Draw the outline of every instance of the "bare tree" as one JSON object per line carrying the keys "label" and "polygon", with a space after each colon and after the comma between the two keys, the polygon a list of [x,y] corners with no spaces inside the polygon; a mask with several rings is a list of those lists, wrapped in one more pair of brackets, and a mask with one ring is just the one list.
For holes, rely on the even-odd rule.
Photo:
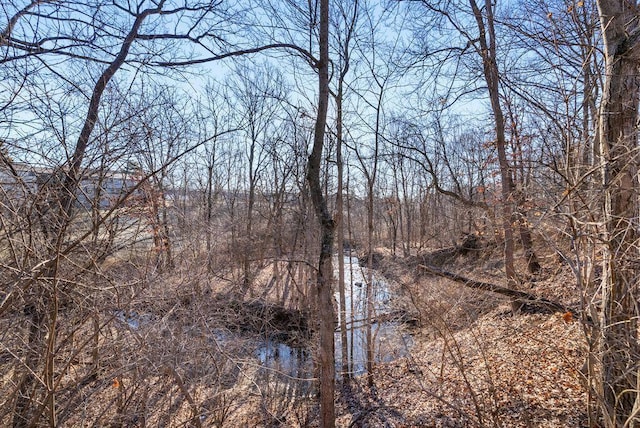
{"label": "bare tree", "polygon": [[[496,27],[498,22],[495,16],[497,6],[494,2],[486,1],[479,3],[474,0],[466,2],[454,2],[444,5],[427,2],[422,3],[437,26],[434,32],[438,41],[437,35],[447,34],[439,50],[427,45],[427,51],[421,54],[430,60],[444,56],[446,65],[440,65],[434,73],[436,82],[447,79],[446,90],[440,102],[445,108],[466,96],[479,90],[485,91],[490,104],[494,134],[493,142],[495,145],[501,180],[501,219],[504,238],[504,261],[506,278],[511,287],[518,287],[518,280],[515,264],[514,216],[517,212],[513,166],[509,158],[502,89],[504,79],[499,64],[499,38]],[[473,75],[481,74],[483,86],[475,84],[468,89],[459,87],[458,83],[449,76],[447,66],[452,66],[456,75],[468,72],[472,76],[463,76],[470,80]],[[472,63],[467,62],[468,52],[474,52]],[[529,235],[525,234],[525,246],[530,243]],[[528,249],[530,260],[533,249]],[[481,63],[475,64],[475,59]]]}
{"label": "bare tree", "polygon": [[344,141],[344,104],[346,80],[351,64],[351,50],[359,13],[359,1],[355,0],[352,4],[339,3],[335,34],[337,38],[340,71],[338,77],[336,90],[334,96],[336,107],[336,153],[337,173],[336,208],[335,222],[337,231],[338,265],[338,282],[340,321],[341,347],[341,358],[343,381],[347,382],[351,376],[346,319],[347,311],[346,305],[344,251],[345,245],[344,210],[344,161],[343,157]]}
{"label": "bare tree", "polygon": [[[476,50],[482,59],[484,78],[486,82],[493,115],[496,135],[496,145],[501,176],[502,202],[502,218],[504,237],[504,250],[505,272],[509,286],[516,288],[518,282],[514,262],[514,256],[515,244],[512,225],[514,210],[514,194],[513,173],[506,152],[507,143],[505,132],[505,120],[500,99],[500,74],[498,68],[496,43],[497,44],[493,12],[494,4],[490,1],[485,1],[482,10],[477,4],[475,0],[469,0],[478,30],[478,46]],[[514,302],[514,310],[518,308]]]}
{"label": "bare tree", "polygon": [[[36,293],[25,304],[24,313],[30,319],[31,329],[28,342],[30,351],[25,363],[26,369],[15,405],[14,427],[28,426],[38,421],[47,407],[49,422],[56,425],[54,375],[54,346],[56,338],[55,330],[59,309],[57,302],[58,296],[58,267],[67,236],[66,232],[73,215],[73,205],[81,177],[80,173],[92,132],[97,121],[101,98],[109,82],[125,62],[133,43],[136,39],[144,21],[150,16],[159,14],[162,10],[163,2],[157,6],[133,11],[135,19],[124,39],[117,54],[100,75],[93,88],[84,123],[73,149],[68,168],[61,181],[62,186],[57,198],[56,214],[52,221],[54,226],[49,235],[53,252],[39,270],[34,277],[52,278],[51,287],[46,288],[48,294],[33,290],[32,281],[26,281],[22,288]],[[39,371],[38,366],[42,360],[45,366],[44,373],[46,392],[39,392],[35,396],[33,390],[38,390],[34,373]],[[48,329],[49,333],[45,339],[44,332]],[[44,403],[36,406],[37,402]]]}
{"label": "bare tree", "polygon": [[249,68],[246,64],[238,68],[238,81],[230,85],[237,87],[237,98],[240,127],[243,131],[241,134],[246,143],[245,155],[247,179],[246,198],[245,229],[241,247],[243,276],[242,289],[243,293],[251,292],[254,275],[251,268],[252,260],[257,255],[256,251],[254,229],[254,219],[258,185],[263,178],[268,160],[268,142],[277,132],[281,106],[285,101],[285,88],[283,78],[277,70],[268,65]]}
{"label": "bare tree", "polygon": [[194,120],[192,106],[179,94],[166,87],[161,87],[142,98],[155,100],[154,105],[139,115],[141,135],[139,141],[130,148],[135,150],[138,163],[142,168],[143,173],[157,171],[143,187],[148,208],[149,219],[152,229],[154,244],[153,249],[158,267],[171,269],[174,265],[172,237],[172,225],[176,223],[170,218],[175,216],[175,193],[179,186],[170,186],[176,169],[171,161],[186,149],[189,140],[196,140],[197,136],[191,132],[189,123]]}
{"label": "bare tree", "polygon": [[[65,150],[55,149],[49,155],[56,167],[41,183],[40,196],[36,203],[44,250],[15,270],[12,289],[3,297],[0,313],[7,314],[22,301],[23,313],[28,320],[27,346],[19,384],[15,391],[13,426],[32,426],[45,416],[51,425],[56,425],[56,396],[62,374],[55,369],[58,344],[68,342],[58,337],[57,325],[61,314],[60,299],[78,279],[73,277],[86,268],[75,269],[86,263],[93,265],[96,261],[89,253],[86,261],[75,258],[74,251],[84,247],[85,240],[113,214],[113,209],[100,219],[94,219],[92,229],[87,232],[78,229],[78,197],[88,160],[87,156],[98,141],[95,134],[104,94],[113,84],[114,78],[127,63],[136,65],[130,69],[141,71],[151,62],[186,61],[188,57],[180,57],[184,44],[191,44],[196,50],[225,45],[222,38],[211,37],[212,16],[224,14],[223,9],[208,3],[175,6],[162,1],[147,5],[143,2],[136,5],[33,2],[22,8],[12,5],[2,9],[9,17],[9,25],[3,29],[0,46],[4,67],[21,62],[26,72],[37,71],[29,76],[34,84],[30,88],[46,88],[39,96],[44,105],[56,105],[60,110],[53,110],[64,125],[76,112],[59,100],[64,99],[62,92],[48,91],[48,80],[61,82],[71,88],[70,93],[79,94],[88,87],[79,128],[70,130],[51,121],[51,134],[67,142],[69,135],[78,134],[74,144],[62,145]],[[97,74],[83,81],[84,74],[74,74],[81,70],[94,72],[98,68]],[[18,94],[25,80],[16,79],[12,94]],[[12,108],[20,100],[13,96],[6,101]],[[24,132],[24,128],[13,126],[14,136]],[[122,75],[135,81],[136,73]],[[31,246],[28,239],[23,241],[26,247]],[[164,31],[172,27],[176,32]]]}
{"label": "bare tree", "polygon": [[329,211],[326,199],[323,192],[320,176],[321,164],[324,144],[329,96],[329,0],[320,0],[319,30],[318,94],[317,115],[315,125],[312,151],[308,159],[307,179],[309,184],[311,198],[321,230],[321,241],[317,275],[317,301],[320,339],[319,350],[321,425],[326,428],[335,426],[335,406],[334,402],[335,378],[335,365],[334,336],[333,332],[334,316],[332,292],[333,275],[332,260],[334,245],[335,223]]}

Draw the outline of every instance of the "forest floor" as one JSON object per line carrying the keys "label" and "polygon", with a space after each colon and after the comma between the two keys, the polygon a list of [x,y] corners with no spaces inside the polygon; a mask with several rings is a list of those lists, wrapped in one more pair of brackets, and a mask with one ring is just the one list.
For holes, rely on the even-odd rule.
{"label": "forest floor", "polygon": [[[374,375],[374,388],[367,387],[365,378],[358,378],[340,393],[338,426],[376,427],[381,426],[404,427],[589,427],[588,406],[589,399],[582,371],[588,348],[584,327],[569,313],[512,313],[509,300],[493,293],[470,289],[460,284],[422,272],[418,264],[437,262],[441,268],[478,280],[504,285],[499,250],[485,250],[464,255],[455,254],[435,260],[432,254],[447,255],[446,251],[433,252],[427,257],[394,258],[389,254],[378,256],[377,269],[392,281],[398,294],[397,305],[417,313],[419,325],[411,329],[413,344],[409,354],[392,362],[377,364]],[[570,271],[551,256],[542,262],[543,270],[539,275],[527,278],[525,291],[571,306],[577,306],[579,294]]]}
{"label": "forest floor", "polygon": [[[277,340],[295,343],[294,336],[281,337],[284,330],[294,324],[300,333],[307,329],[301,314],[261,302],[237,302],[211,288],[205,268],[199,277],[193,268],[156,281],[129,302],[98,314],[100,323],[89,317],[79,325],[70,310],[59,323],[59,331],[69,331],[68,337],[96,337],[96,341],[86,341],[70,358],[59,396],[63,426],[142,426],[301,427],[318,426],[317,396],[309,367],[313,349],[278,347]],[[389,281],[394,312],[408,314],[406,329],[411,336],[408,353],[390,362],[376,364],[371,388],[364,375],[345,384],[337,380],[337,427],[575,427],[598,426],[588,420],[589,399],[582,371],[588,348],[584,326],[569,313],[512,313],[509,300],[495,293],[477,290],[428,273],[419,266],[426,263],[480,281],[504,285],[500,249],[487,247],[463,254],[455,248],[426,251],[419,256],[395,257],[387,250],[377,250],[374,268]],[[541,259],[542,273],[523,278],[523,291],[577,308],[581,295],[568,268],[551,255]],[[278,334],[273,352],[293,352],[283,362],[300,367],[299,375],[263,365],[258,350],[273,331]],[[17,367],[8,353],[0,354],[0,394],[14,386]],[[5,332],[4,343],[18,348],[24,333],[10,327],[10,318],[0,329]],[[93,357],[101,355],[99,371],[94,371]],[[9,420],[0,417],[0,426],[9,426]],[[84,411],[68,413],[78,406]]]}

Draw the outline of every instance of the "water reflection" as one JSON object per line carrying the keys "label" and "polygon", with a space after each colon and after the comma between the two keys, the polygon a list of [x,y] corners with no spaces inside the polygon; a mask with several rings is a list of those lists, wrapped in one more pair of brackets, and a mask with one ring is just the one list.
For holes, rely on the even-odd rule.
{"label": "water reflection", "polygon": [[127,311],[118,309],[113,311],[113,314],[118,322],[125,325],[134,330],[138,330],[142,326],[150,324],[154,321],[154,315],[146,313],[140,314],[135,311]]}
{"label": "water reflection", "polygon": [[276,341],[268,340],[258,347],[256,353],[261,365],[266,366],[275,371],[286,374],[290,377],[301,378],[307,378],[311,376],[310,370],[312,363],[310,352],[307,348],[295,348]]}
{"label": "water reflection", "polygon": [[256,353],[261,366],[257,373],[256,382],[262,386],[263,394],[269,396],[278,395],[285,398],[285,403],[298,398],[308,397],[312,395],[315,387],[313,379],[313,363],[310,350],[301,347],[295,348],[280,342],[271,340],[267,340],[258,347]]}
{"label": "water reflection", "polygon": [[[357,376],[366,372],[366,336],[367,314],[366,285],[367,269],[360,267],[356,257],[345,256],[345,293],[346,315],[344,321],[347,327],[347,347],[352,373]],[[388,362],[407,354],[413,343],[411,335],[403,331],[401,324],[390,319],[379,323],[375,319],[384,319],[386,315],[391,313],[391,295],[387,281],[374,272],[372,284],[373,314],[372,333],[374,341],[374,354],[376,362]],[[308,379],[312,377],[313,365],[311,353],[308,349],[291,347],[275,340],[265,340],[255,352],[262,366],[271,371],[277,372],[291,378]],[[342,347],[339,326],[343,321],[338,310],[338,327],[335,334],[336,366],[336,374],[340,374],[342,370]],[[339,294],[336,290],[335,296],[336,304],[338,308]],[[337,277],[337,259],[334,263]]]}
{"label": "water reflection", "polygon": [[[358,375],[366,373],[366,353],[367,345],[366,340],[367,312],[367,269],[360,266],[358,259],[347,255],[344,259],[345,269],[345,300],[346,312],[344,321],[347,327],[347,351],[352,373]],[[390,303],[391,295],[388,284],[384,278],[373,271],[372,278],[371,296],[373,305],[372,321],[372,335],[374,343],[374,357],[376,362],[388,362],[407,354],[409,347],[413,344],[411,336],[407,333],[403,332],[400,324],[392,320],[377,323],[377,319],[383,318],[392,311]],[[338,373],[342,371],[342,342],[339,327],[335,335],[336,349],[336,369]],[[341,298],[337,290],[335,296],[336,302]],[[339,324],[343,322],[338,311]]]}

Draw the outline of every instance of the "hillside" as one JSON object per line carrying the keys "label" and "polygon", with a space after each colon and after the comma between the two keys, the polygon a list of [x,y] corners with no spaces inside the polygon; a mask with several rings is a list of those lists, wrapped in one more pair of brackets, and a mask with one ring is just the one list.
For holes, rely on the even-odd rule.
{"label": "hillside", "polygon": [[[511,313],[508,301],[493,294],[470,289],[448,280],[427,275],[416,269],[416,259],[412,263],[388,256],[381,259],[381,268],[396,279],[405,300],[419,312],[420,326],[412,329],[413,346],[409,355],[392,362],[376,366],[376,387],[374,391],[362,391],[363,381],[356,382],[346,402],[342,401],[340,426],[398,426],[455,427],[478,426],[529,427],[570,427],[588,426],[587,407],[588,397],[581,369],[585,361],[587,346],[583,326],[571,316],[560,313]],[[547,268],[528,291],[548,298],[569,299],[574,295],[568,271],[557,264]],[[494,252],[481,258],[475,254],[457,257],[442,264],[450,270],[463,271],[467,276],[500,281],[496,271],[488,268],[500,263]]]}

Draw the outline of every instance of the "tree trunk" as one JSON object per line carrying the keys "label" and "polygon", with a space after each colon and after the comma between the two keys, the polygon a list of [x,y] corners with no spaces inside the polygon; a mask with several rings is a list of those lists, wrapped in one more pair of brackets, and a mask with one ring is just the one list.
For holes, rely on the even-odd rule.
{"label": "tree trunk", "polygon": [[[496,145],[501,176],[502,216],[502,221],[504,237],[504,251],[505,273],[509,287],[516,288],[517,280],[514,260],[513,209],[513,174],[507,158],[506,149],[505,122],[503,111],[500,103],[499,86],[499,73],[496,61],[496,39],[493,24],[493,5],[490,0],[486,0],[483,10],[486,15],[486,26],[483,14],[475,0],[470,1],[479,32],[480,54],[482,58],[484,76],[487,86],[495,123],[496,139]],[[513,309],[517,310],[519,305],[514,301],[512,305]]]}
{"label": "tree trunk", "polygon": [[243,257],[242,264],[242,274],[243,280],[242,294],[245,295],[249,290],[249,294],[252,295],[252,276],[251,269],[252,249],[255,244],[252,239],[253,227],[253,209],[255,201],[255,186],[253,182],[251,182],[249,192],[246,215],[246,219],[245,236],[243,240],[244,246],[243,245],[244,250],[242,256]]}
{"label": "tree trunk", "polygon": [[[367,250],[368,254],[367,263],[366,292],[365,296],[366,300],[366,367],[367,373],[366,377],[368,386],[373,388],[374,382],[373,366],[374,356],[374,347],[372,327],[373,317],[373,301],[374,297],[373,288],[373,235],[374,227],[373,222],[374,196],[373,192],[374,178],[370,178],[368,188],[367,217]],[[376,176],[374,171],[372,177]]]}
{"label": "tree trunk", "polygon": [[45,317],[43,308],[37,308],[34,303],[24,307],[24,314],[30,321],[28,342],[29,348],[25,361],[25,374],[21,380],[12,423],[13,428],[19,428],[28,427],[35,415],[37,399],[35,387],[36,383],[36,373],[40,372],[39,366],[41,358],[41,347],[45,340],[45,330],[44,325]]}
{"label": "tree trunk", "polygon": [[526,203],[527,203],[525,191],[527,187],[527,173],[525,167],[523,144],[523,139],[518,129],[519,124],[517,119],[517,115],[513,112],[509,105],[507,105],[510,119],[512,126],[512,146],[514,151],[517,155],[517,160],[513,159],[516,166],[515,180],[518,184],[513,186],[513,198],[516,209],[514,213],[517,218],[518,229],[527,265],[527,269],[530,274],[538,274],[541,270],[541,266],[533,246],[533,240],[532,235],[527,217]]}
{"label": "tree trunk", "polygon": [[527,265],[528,272],[532,274],[539,274],[542,268],[539,262],[533,247],[533,239],[531,233],[525,214],[521,212],[518,212],[518,225],[520,237],[522,244]]}
{"label": "tree trunk", "polygon": [[320,172],[324,143],[329,93],[329,0],[320,0],[319,46],[320,52],[318,66],[318,80],[319,90],[317,116],[315,124],[313,146],[312,151],[308,159],[307,176],[312,201],[321,230],[321,242],[316,285],[319,326],[319,342],[318,358],[320,373],[320,423],[323,428],[335,427],[335,415],[334,392],[335,383],[334,324],[334,317],[332,293],[332,282],[333,276],[332,259],[335,224],[329,212],[327,202],[324,196],[320,178]]}
{"label": "tree trunk", "polygon": [[344,255],[344,229],[343,212],[344,208],[343,197],[343,174],[344,166],[342,156],[343,135],[342,110],[342,100],[343,94],[342,79],[341,79],[336,98],[337,112],[336,129],[337,135],[336,158],[338,179],[336,201],[336,215],[335,217],[337,230],[338,264],[338,282],[340,314],[341,353],[342,375],[344,384],[348,382],[351,375],[351,371],[349,365],[346,311],[345,276]]}
{"label": "tree trunk", "polygon": [[171,237],[170,235],[169,218],[167,206],[166,192],[164,186],[165,174],[163,173],[160,178],[159,183],[161,210],[161,236],[162,252],[164,256],[164,260],[163,265],[172,270],[174,266]]}
{"label": "tree trunk", "polygon": [[[340,69],[337,92],[335,98],[337,115],[336,120],[336,148],[337,180],[336,209],[335,220],[337,229],[338,265],[338,280],[341,346],[341,358],[343,382],[347,383],[351,376],[351,369],[349,365],[348,340],[347,334],[345,277],[344,254],[344,239],[345,235],[344,220],[344,166],[342,150],[344,144],[343,125],[343,107],[345,80],[350,68],[350,46],[358,14],[358,4],[356,0],[353,4],[353,14],[349,20],[344,23],[347,24],[343,42],[339,44],[340,62]],[[341,9],[341,15],[347,21],[347,12]],[[354,286],[351,281],[350,287]]]}
{"label": "tree trunk", "polygon": [[372,324],[374,315],[374,304],[373,263],[374,221],[374,200],[375,196],[374,191],[377,175],[379,152],[381,119],[384,90],[384,80],[382,84],[376,79],[380,90],[377,101],[376,108],[376,120],[375,124],[374,147],[372,155],[372,163],[370,171],[366,169],[364,162],[360,159],[367,181],[367,247],[368,256],[367,265],[366,292],[366,357],[367,383],[369,387],[374,387],[374,340],[372,328]]}
{"label": "tree trunk", "polygon": [[213,272],[212,253],[212,231],[213,209],[213,162],[207,165],[207,176],[206,199],[206,211],[205,215],[206,227],[206,243],[207,265],[208,272]]}
{"label": "tree trunk", "polygon": [[633,2],[599,0],[598,4],[605,47],[605,82],[600,113],[600,152],[604,190],[603,213],[603,273],[602,278],[603,302],[601,326],[601,349],[603,409],[605,425],[609,427],[636,426],[638,419],[634,414],[638,409],[638,363],[640,355],[638,344],[637,274],[638,246],[638,191],[637,131],[636,126],[640,96],[640,85],[637,78],[640,55],[640,33],[637,27],[637,5]]}

